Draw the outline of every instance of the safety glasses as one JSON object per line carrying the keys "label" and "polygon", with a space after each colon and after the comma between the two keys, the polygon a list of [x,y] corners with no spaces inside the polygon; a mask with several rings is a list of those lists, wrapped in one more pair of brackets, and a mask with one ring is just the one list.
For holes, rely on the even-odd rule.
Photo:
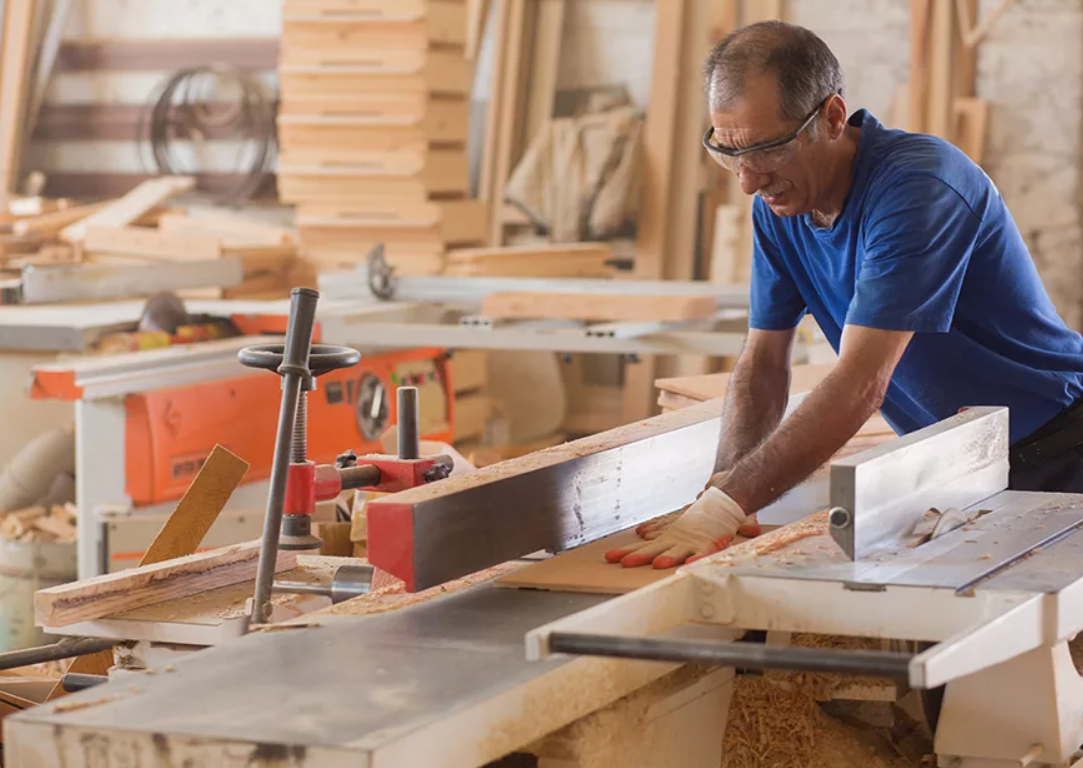
{"label": "safety glasses", "polygon": [[712,125],[705,133],[702,140],[703,145],[718,164],[729,171],[737,173],[742,166],[753,173],[766,174],[773,172],[792,160],[799,153],[801,145],[797,140],[801,133],[809,127],[830,98],[828,95],[809,115],[800,126],[787,135],[743,149],[729,149],[713,142],[714,130]]}

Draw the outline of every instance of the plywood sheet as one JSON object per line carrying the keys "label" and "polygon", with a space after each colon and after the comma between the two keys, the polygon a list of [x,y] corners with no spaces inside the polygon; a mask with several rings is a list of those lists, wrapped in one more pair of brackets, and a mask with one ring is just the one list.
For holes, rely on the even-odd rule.
{"label": "plywood sheet", "polygon": [[[605,562],[604,555],[608,550],[643,542],[633,530],[628,530],[599,540],[543,561],[531,564],[500,577],[496,582],[496,587],[620,595],[651,584],[674,573],[676,569],[657,570],[649,567],[627,568]],[[738,537],[737,542],[747,541],[742,537]]]}

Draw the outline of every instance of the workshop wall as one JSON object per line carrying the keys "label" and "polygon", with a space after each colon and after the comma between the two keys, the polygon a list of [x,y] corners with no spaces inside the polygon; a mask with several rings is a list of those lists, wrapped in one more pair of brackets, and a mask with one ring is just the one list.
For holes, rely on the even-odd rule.
{"label": "workshop wall", "polygon": [[[50,84],[28,158],[27,168],[44,172],[51,179],[50,194],[113,194],[131,184],[135,177],[155,169],[146,146],[136,142],[141,111],[169,74],[179,68],[177,54],[187,46],[191,48],[221,40],[245,39],[246,45],[237,47],[237,56],[263,51],[269,65],[256,71],[273,98],[276,81],[274,69],[281,26],[281,3],[276,0],[84,0],[73,4],[63,38],[70,43],[103,43],[111,48],[97,62],[62,54]],[[244,164],[241,143],[211,136],[204,142],[180,142],[174,147],[184,167],[228,174]],[[232,53],[228,48],[220,53],[225,64]],[[210,59],[192,63],[211,64]]]}

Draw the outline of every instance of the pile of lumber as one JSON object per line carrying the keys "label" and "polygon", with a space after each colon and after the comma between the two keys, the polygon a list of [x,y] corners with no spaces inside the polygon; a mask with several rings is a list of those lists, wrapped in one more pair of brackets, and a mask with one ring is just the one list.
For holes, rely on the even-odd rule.
{"label": "pile of lumber", "polygon": [[79,205],[72,201],[29,198],[12,200],[7,214],[0,214],[0,253],[5,271],[14,272],[26,265],[71,264],[135,264],[150,261],[198,261],[239,256],[244,266],[243,284],[213,292],[222,298],[286,296],[293,282],[298,245],[292,231],[230,213],[210,212],[194,217],[166,205],[171,198],[194,187],[193,177],[167,176],[145,181],[118,199]]}
{"label": "pile of lumber", "polygon": [[615,257],[609,243],[574,243],[568,244],[515,246],[484,248],[456,249],[448,252],[445,274],[461,276],[518,277],[608,277],[613,274],[609,264]]}
{"label": "pile of lumber", "polygon": [[487,224],[484,205],[468,198],[468,101],[474,69],[466,59],[467,4],[457,0],[377,1],[360,10],[352,0],[285,0],[279,71],[280,90],[278,187],[281,200],[297,205],[297,225],[307,256],[319,271],[355,267],[375,243],[385,243],[388,262],[404,275],[440,273],[448,247],[483,243]]}
{"label": "pile of lumber", "polygon": [[77,538],[76,507],[70,503],[62,505],[54,505],[48,508],[41,506],[35,506],[13,511],[0,515],[0,539],[7,541],[30,542],[73,543]]}

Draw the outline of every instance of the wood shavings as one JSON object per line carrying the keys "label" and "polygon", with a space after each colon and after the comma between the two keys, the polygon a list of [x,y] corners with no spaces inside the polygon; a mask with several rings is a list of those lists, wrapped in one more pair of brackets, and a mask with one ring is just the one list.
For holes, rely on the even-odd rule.
{"label": "wood shavings", "polygon": [[9,541],[59,543],[70,543],[76,541],[76,507],[72,504],[68,503],[63,505],[54,505],[50,508],[35,506],[0,514],[0,538]]}
{"label": "wood shavings", "polygon": [[138,692],[137,688],[132,690],[113,694],[86,701],[64,702],[59,703],[53,706],[52,712],[55,714],[61,714],[80,710],[101,705],[115,701],[125,697],[131,692]]}
{"label": "wood shavings", "polygon": [[260,632],[265,633],[301,629],[322,626],[319,622],[314,621],[302,624],[290,623],[278,624],[258,625],[252,628],[251,632]]}
{"label": "wood shavings", "polygon": [[[741,677],[736,680],[723,745],[722,768],[902,768],[913,768],[927,745],[921,743],[915,750],[918,754],[904,757],[886,740],[837,721],[825,714],[816,702],[831,700],[834,692],[863,687],[882,686],[887,682],[846,676],[772,671],[760,677]],[[825,648],[880,649],[882,641],[859,638],[812,635],[794,635],[794,645]]]}

